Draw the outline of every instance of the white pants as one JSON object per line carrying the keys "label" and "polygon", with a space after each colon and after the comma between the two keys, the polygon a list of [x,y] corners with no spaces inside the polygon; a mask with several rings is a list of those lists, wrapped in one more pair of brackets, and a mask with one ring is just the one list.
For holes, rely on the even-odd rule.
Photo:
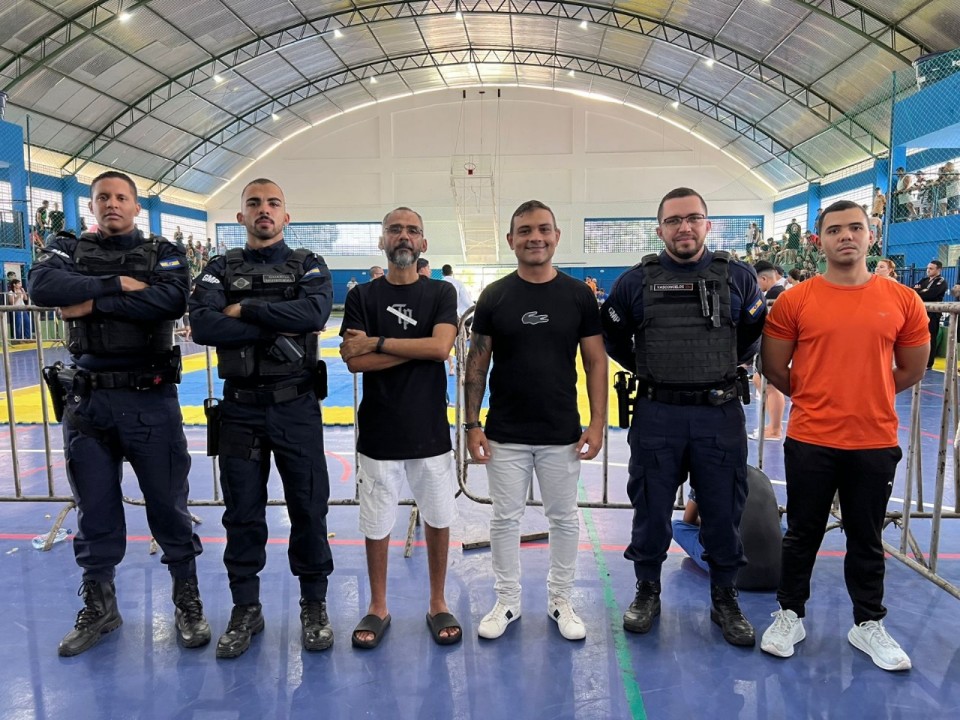
{"label": "white pants", "polygon": [[487,471],[493,514],[490,526],[491,550],[497,597],[503,603],[514,608],[519,607],[521,599],[520,571],[520,521],[523,516],[534,469],[539,483],[544,512],[549,522],[550,568],[547,578],[549,597],[569,598],[573,587],[580,532],[577,499],[580,464],[575,444],[540,446],[489,442],[492,454]]}

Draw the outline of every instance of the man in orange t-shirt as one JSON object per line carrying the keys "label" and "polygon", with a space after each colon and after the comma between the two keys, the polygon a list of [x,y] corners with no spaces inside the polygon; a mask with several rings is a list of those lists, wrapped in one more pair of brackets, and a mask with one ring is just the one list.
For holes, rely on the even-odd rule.
{"label": "man in orange t-shirt", "polygon": [[[924,306],[912,289],[871,276],[865,261],[873,237],[863,208],[849,201],[838,201],[824,210],[818,226],[819,243],[827,261],[827,271],[779,297],[766,323],[761,353],[763,370],[769,382],[793,399],[784,448],[788,525],[782,546],[782,571],[777,596],[780,608],[761,640],[762,651],[788,658],[805,635],[802,619],[810,591],[810,579],[834,497],[838,493],[847,546],[844,568],[847,588],[853,604],[854,623],[847,640],[885,670],[909,670],[911,660],[883,626],[884,555],[881,533],[895,472],[902,453],[898,445],[898,420],[894,403],[895,395],[923,378],[929,346],[929,334]],[[853,372],[847,369],[850,358],[857,358]]]}

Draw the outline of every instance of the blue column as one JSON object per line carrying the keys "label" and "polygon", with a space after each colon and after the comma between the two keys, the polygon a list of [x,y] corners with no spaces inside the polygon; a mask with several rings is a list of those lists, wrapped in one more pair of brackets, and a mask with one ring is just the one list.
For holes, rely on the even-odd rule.
{"label": "blue column", "polygon": [[26,174],[24,162],[24,142],[23,129],[18,125],[0,120],[0,178],[11,184],[12,203],[14,214],[13,218],[6,217],[7,221],[13,221],[19,225],[19,234],[23,241],[22,247],[0,248],[0,270],[3,262],[18,263],[29,266],[31,259],[30,237],[29,228],[30,223],[29,212],[26,196]]}
{"label": "blue column", "polygon": [[80,224],[79,203],[79,198],[86,195],[88,191],[88,186],[79,182],[75,176],[65,176],[62,180],[62,205],[64,213],[65,225],[66,229],[78,232]]}
{"label": "blue column", "polygon": [[811,182],[808,187],[807,204],[807,215],[805,229],[815,233],[815,224],[818,212],[821,208],[822,188],[820,182]]}
{"label": "blue column", "polygon": [[141,207],[145,210],[149,212],[149,229],[151,234],[158,236],[162,236],[161,209],[161,204],[159,195],[148,195],[150,196],[140,198]]}

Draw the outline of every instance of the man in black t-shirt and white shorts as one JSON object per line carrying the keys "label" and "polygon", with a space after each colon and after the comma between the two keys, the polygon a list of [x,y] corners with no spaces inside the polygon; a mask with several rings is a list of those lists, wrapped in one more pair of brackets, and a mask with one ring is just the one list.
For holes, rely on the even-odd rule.
{"label": "man in black t-shirt and white shorts", "polygon": [[[585,638],[585,627],[570,603],[579,544],[579,519],[577,501],[580,461],[594,458],[601,448],[606,414],[608,369],[596,299],[587,285],[553,268],[552,261],[560,236],[552,210],[539,201],[528,201],[515,210],[507,240],[518,261],[518,270],[485,288],[476,306],[465,380],[467,446],[474,461],[486,465],[493,510],[490,534],[497,603],[482,620],[477,631],[482,638],[498,638],[521,613],[520,563],[519,558],[520,524],[534,470],[539,483],[545,516],[549,520],[550,568],[547,579],[549,616],[557,622],[562,637],[573,641]],[[584,432],[578,412],[576,354],[579,347],[586,376],[591,422]],[[479,422],[479,412],[492,357],[490,408],[485,431]]]}
{"label": "man in black t-shirt and white shorts", "polygon": [[352,644],[363,649],[377,647],[390,622],[386,597],[387,564],[390,533],[395,523],[399,496],[404,479],[408,482],[424,522],[430,575],[430,598],[427,623],[437,644],[459,643],[462,633],[458,621],[448,610],[444,593],[450,526],[457,516],[455,497],[457,487],[446,407],[446,377],[443,367],[457,332],[457,302],[455,289],[450,284],[417,275],[416,260],[427,247],[421,215],[401,206],[384,217],[380,246],[389,261],[388,275],[354,287],[347,295],[341,333],[344,338],[339,352],[351,372],[363,372],[363,394],[358,413],[358,428],[360,527],[365,536],[371,599],[368,612],[353,633]]}

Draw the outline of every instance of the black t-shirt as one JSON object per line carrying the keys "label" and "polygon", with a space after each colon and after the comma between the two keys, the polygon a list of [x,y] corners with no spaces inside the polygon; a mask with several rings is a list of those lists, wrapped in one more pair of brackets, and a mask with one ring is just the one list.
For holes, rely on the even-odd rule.
{"label": "black t-shirt", "polygon": [[582,433],[577,404],[577,382],[576,355],[580,339],[601,334],[599,310],[595,296],[587,285],[561,272],[551,281],[541,284],[525,282],[514,272],[488,286],[477,301],[472,331],[491,338],[493,366],[490,377],[490,404],[485,433],[488,438],[497,442],[539,445],[561,445],[575,443]]}
{"label": "black t-shirt", "polygon": [[[409,360],[403,364],[383,370],[363,373],[363,394],[358,413],[359,438],[357,448],[360,453],[377,460],[395,460],[434,457],[452,449],[447,412],[445,363],[431,360]],[[417,282],[409,285],[392,285],[383,277],[358,285],[349,292],[346,299],[341,334],[348,329],[362,330],[370,337],[405,338],[430,338],[437,324],[458,325],[456,289],[448,283],[421,277]]]}

